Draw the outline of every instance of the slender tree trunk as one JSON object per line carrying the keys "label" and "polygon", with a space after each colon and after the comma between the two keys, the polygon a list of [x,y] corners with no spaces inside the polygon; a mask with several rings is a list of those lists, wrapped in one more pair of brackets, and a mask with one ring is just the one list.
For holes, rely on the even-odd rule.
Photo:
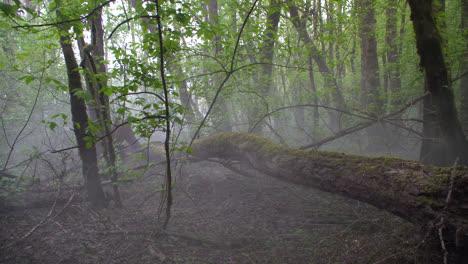
{"label": "slender tree trunk", "polygon": [[[361,0],[360,4],[361,14],[362,13],[360,34],[361,38],[361,103],[367,112],[374,113],[378,115],[383,113],[384,104],[381,95],[381,87],[379,77],[379,68],[377,50],[377,43],[375,35],[375,30],[376,24],[374,2],[371,0]],[[382,124],[377,124],[374,126],[370,127],[366,130],[368,138],[368,145],[366,148],[366,153],[376,154],[381,150],[383,138],[383,133]]]}
{"label": "slender tree trunk", "polygon": [[[317,48],[314,44],[307,31],[304,21],[300,18],[298,10],[296,6],[288,0],[288,5],[290,16],[291,21],[293,25],[296,29],[299,35],[302,40],[306,45],[309,50],[312,57],[317,64],[319,70],[323,76],[325,80],[325,84],[328,89],[332,90],[331,94],[336,107],[340,109],[347,109],[345,101],[340,89],[331,69],[327,65],[325,60],[321,54],[322,54]],[[340,118],[341,114],[330,113],[332,124],[332,129],[339,130],[341,126]]]}
{"label": "slender tree trunk", "polygon": [[[200,114],[197,106],[194,102],[191,94],[188,89],[188,85],[186,80],[181,80],[178,89],[179,95],[184,111],[185,117],[190,125],[195,123],[196,119],[200,117]],[[184,76],[180,65],[175,62],[173,62],[170,68],[174,73],[177,78],[180,78]]]}
{"label": "slender tree trunk", "polygon": [[377,53],[377,44],[375,34],[375,28],[376,24],[375,15],[375,11],[372,0],[361,0],[361,12],[362,16],[361,33],[361,99],[362,105],[370,112],[382,112],[383,101],[379,99],[380,95],[380,83],[378,71],[379,69]]}
{"label": "slender tree trunk", "polygon": [[[191,124],[195,122],[196,118],[200,116],[200,113],[198,109],[198,104],[193,100],[191,95],[188,90],[187,80],[182,80],[178,89],[180,100],[185,112],[187,121]],[[179,78],[184,75],[180,65],[173,61],[167,61],[168,70],[172,72]],[[148,30],[151,34],[156,35],[156,28],[154,24],[150,22],[148,18],[142,18],[148,26]],[[135,9],[138,3],[134,0],[130,0],[129,3]]]}
{"label": "slender tree trunk", "polygon": [[409,0],[414,31],[416,36],[417,50],[420,57],[420,65],[424,71],[425,79],[425,90],[431,94],[424,99],[424,133],[426,138],[423,141],[421,149],[421,161],[428,163],[443,166],[449,166],[458,156],[464,164],[468,164],[468,143],[463,132],[461,125],[458,119],[453,92],[450,87],[448,73],[445,63],[442,48],[441,40],[432,12],[432,0]]}
{"label": "slender tree trunk", "polygon": [[[385,98],[389,105],[387,110],[393,111],[392,107],[400,107],[403,103],[401,99],[401,84],[399,59],[401,52],[400,46],[403,41],[398,38],[398,15],[397,10],[400,0],[389,0],[386,10],[386,33],[385,37],[386,47],[386,52],[382,55],[382,59],[384,71],[384,89],[386,96]],[[387,132],[385,136],[385,144],[388,146],[391,154],[392,147],[399,145],[401,141],[407,139],[400,136],[400,129],[396,126],[387,124],[383,124],[385,131]],[[400,31],[400,38],[402,37],[404,32],[403,30],[405,13],[403,11],[403,18]],[[402,121],[397,120],[401,118],[401,114],[395,116],[396,123],[403,125]]]}
{"label": "slender tree trunk", "polygon": [[104,52],[104,34],[102,22],[102,8],[99,9],[92,21],[92,26],[96,29],[93,41],[95,44],[95,48],[93,51],[93,58],[95,59],[97,68],[95,69],[95,73],[101,76],[98,82],[99,91],[98,91],[101,109],[100,109],[102,113],[101,124],[104,129],[105,136],[103,140],[104,148],[107,153],[107,162],[110,174],[110,178],[113,183],[112,187],[113,189],[113,197],[115,202],[118,207],[121,207],[122,205],[119,189],[117,183],[118,177],[117,172],[116,155],[113,138],[114,138],[111,132],[112,119],[110,113],[110,109],[109,98],[102,89],[107,86],[107,68],[104,62],[105,53]]}
{"label": "slender tree trunk", "polygon": [[[389,92],[396,98],[393,100],[391,100],[391,105],[401,105],[401,101],[398,95],[401,89],[401,85],[400,70],[398,62],[398,57],[400,56],[399,51],[397,28],[397,5],[400,0],[390,0],[390,4],[386,11],[387,20],[386,23],[386,42],[388,49],[386,53],[386,58],[388,65],[387,75],[389,80]],[[400,39],[402,36],[400,33]]]}
{"label": "slender tree trunk", "polygon": [[[304,88],[307,84],[307,80],[300,79],[296,81],[295,80],[293,89],[291,93],[291,97],[292,99],[290,105],[296,105],[308,103],[302,99],[304,92]],[[300,107],[297,107],[292,109],[293,117],[294,115],[294,120],[298,129],[306,134],[305,124],[307,124],[305,121],[305,113],[304,108]],[[295,136],[296,140],[298,140],[303,141],[302,137],[298,135]],[[288,134],[292,132],[287,130],[289,126],[283,127],[287,132]],[[282,78],[284,78],[283,75]]]}
{"label": "slender tree trunk", "polygon": [[[86,67],[88,73],[86,77],[88,87],[91,91],[93,98],[95,108],[94,111],[96,115],[98,123],[103,129],[100,134],[103,138],[101,142],[103,149],[103,154],[109,170],[109,177],[113,183],[117,183],[116,156],[111,128],[111,121],[109,99],[102,89],[107,87],[106,67],[104,60],[104,34],[102,22],[102,7],[95,11],[97,12],[90,18],[91,30],[91,38],[92,44],[85,47],[81,51],[83,58],[82,67]],[[113,184],[113,197],[117,206],[121,207],[121,200],[119,190],[117,184]],[[84,46],[82,42],[80,46]],[[84,42],[82,38],[81,41]]]}
{"label": "slender tree trunk", "polygon": [[[92,83],[90,79],[90,74],[84,74],[85,83],[88,93],[92,96],[93,100],[86,102],[89,118],[95,122],[98,122],[99,100],[98,92],[96,88]],[[87,45],[83,37],[79,37],[77,41],[78,47],[80,51],[80,55],[82,62],[81,68],[82,66],[86,69],[91,69],[91,66],[88,60],[86,60],[86,56],[84,50]],[[97,153],[102,153],[102,149],[97,149]]]}
{"label": "slender tree trunk", "polygon": [[[262,49],[260,63],[262,63],[258,77],[258,93],[265,101],[270,95],[272,88],[273,83],[272,79],[274,51],[281,9],[280,2],[279,0],[271,0],[269,6],[267,13],[265,33],[263,37]],[[252,108],[250,115],[255,118],[250,118],[249,131],[250,131],[253,125],[257,123],[258,119],[262,117],[268,110],[263,107],[259,100],[255,100],[253,110]],[[263,121],[256,125],[256,126],[252,132],[256,133],[260,133],[265,125]]]}
{"label": "slender tree trunk", "polygon": [[310,84],[311,91],[312,91],[314,96],[313,100],[313,104],[315,105],[313,108],[313,131],[312,131],[314,138],[318,138],[317,132],[318,132],[319,125],[319,121],[320,115],[319,117],[318,99],[317,90],[316,86],[314,73],[313,69],[313,61],[312,54],[308,53],[308,62],[309,68],[308,72]]}
{"label": "slender tree trunk", "polygon": [[[342,87],[342,81],[346,73],[346,65],[343,60],[341,56],[342,52],[341,51],[341,41],[338,41],[339,45],[335,45],[335,58],[337,66],[336,69],[336,76],[339,87]],[[341,19],[337,19],[336,22],[337,23],[336,34],[338,37],[339,40],[343,34],[343,28],[345,27],[341,21]],[[342,18],[344,11],[344,5],[338,5],[338,16]]]}
{"label": "slender tree trunk", "polygon": [[67,69],[71,108],[74,131],[77,141],[79,154],[82,161],[82,168],[89,200],[93,207],[100,208],[106,207],[106,200],[101,185],[98,171],[96,149],[93,143],[88,149],[86,137],[90,136],[86,131],[88,124],[88,117],[84,100],[76,95],[76,92],[82,90],[82,84],[80,75],[72,46],[70,43],[70,37],[66,36],[60,36],[60,43],[64,57]]}
{"label": "slender tree trunk", "polygon": [[[213,112],[213,116],[212,116],[215,121],[216,131],[219,132],[223,132],[232,131],[232,127],[230,117],[229,110],[224,96],[219,96],[216,103],[216,108]],[[218,13],[218,0],[210,0],[208,5],[209,17],[210,23],[215,26],[219,24]],[[221,38],[216,34],[213,40],[213,48],[215,57],[222,52]],[[213,83],[218,86],[221,82],[220,78],[215,78]]]}

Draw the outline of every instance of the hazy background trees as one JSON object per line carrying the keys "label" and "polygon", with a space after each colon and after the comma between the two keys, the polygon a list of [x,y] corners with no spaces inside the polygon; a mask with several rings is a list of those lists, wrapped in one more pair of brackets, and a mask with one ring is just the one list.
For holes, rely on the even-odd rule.
{"label": "hazy background trees", "polygon": [[[169,141],[173,149],[180,149],[189,145],[193,137],[200,137],[220,131],[252,131],[289,147],[311,147],[369,155],[391,155],[446,166],[451,164],[456,156],[466,155],[462,149],[467,140],[460,130],[467,127],[467,4],[460,0],[419,3],[431,9],[429,14],[437,23],[434,30],[440,31],[441,64],[446,65],[446,80],[439,87],[447,96],[440,100],[431,86],[434,82],[424,77],[431,69],[417,45],[412,23],[419,17],[410,18],[411,9],[405,1],[389,0],[330,1],[326,0],[284,1],[161,1],[73,1],[64,2],[57,17],[57,1],[2,1],[0,25],[1,50],[0,73],[4,81],[0,83],[1,151],[2,172],[13,177],[2,176],[2,197],[10,197],[21,184],[33,184],[39,177],[53,181],[58,177],[52,172],[66,163],[69,170],[77,162],[73,149],[55,152],[62,149],[85,144],[88,152],[95,144],[105,163],[96,159],[101,174],[118,181],[115,175],[126,168],[122,164],[123,157],[115,154],[120,142],[130,142],[111,133],[123,124],[134,131],[139,144],[165,140],[167,119],[175,130]],[[90,120],[80,125],[86,140],[79,144],[72,134],[78,131],[69,106],[70,95],[85,101]],[[83,89],[76,91],[70,84],[60,44],[73,48],[74,56],[81,67],[68,73],[79,73]],[[168,99],[164,99],[164,89],[160,71],[162,52],[165,57]],[[156,15],[160,16],[162,24],[163,51],[158,43]],[[161,9],[160,15],[155,11],[158,3]],[[421,99],[425,91],[431,94]]]}

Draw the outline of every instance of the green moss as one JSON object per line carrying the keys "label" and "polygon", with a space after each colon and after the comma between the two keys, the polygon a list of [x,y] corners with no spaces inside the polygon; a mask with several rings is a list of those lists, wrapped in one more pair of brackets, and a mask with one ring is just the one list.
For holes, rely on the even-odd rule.
{"label": "green moss", "polygon": [[442,207],[442,206],[439,201],[437,201],[429,197],[425,196],[419,196],[418,199],[420,202],[431,207]]}
{"label": "green moss", "polygon": [[404,171],[405,171],[405,175],[408,177],[412,177],[414,173],[414,170],[407,168],[405,168]]}
{"label": "green moss", "polygon": [[452,168],[435,167],[433,168],[435,173],[434,178],[434,180],[440,183],[445,183],[449,182],[450,177],[452,172]]}

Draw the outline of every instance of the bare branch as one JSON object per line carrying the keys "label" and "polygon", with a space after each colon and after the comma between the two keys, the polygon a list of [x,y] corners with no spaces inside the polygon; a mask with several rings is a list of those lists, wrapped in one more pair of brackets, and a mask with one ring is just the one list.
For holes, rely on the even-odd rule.
{"label": "bare branch", "polygon": [[226,82],[228,81],[233,72],[234,64],[234,62],[242,33],[245,26],[258,1],[256,0],[255,0],[244,21],[238,36],[232,58],[231,59],[231,70],[227,72],[226,71],[226,75],[224,79],[220,85],[214,97],[206,114],[201,123],[198,127],[189,145],[189,147],[191,146],[193,142],[197,137],[201,128],[202,128],[206,121],[219,95]]}
{"label": "bare branch", "polygon": [[43,68],[39,82],[39,87],[37,91],[35,99],[32,107],[29,113],[28,117],[23,126],[16,136],[10,147],[10,150],[6,159],[5,163],[2,170],[6,170],[9,161],[14,150],[15,146],[19,139],[21,135],[24,131],[29,123],[30,120],[37,104],[38,100],[42,87],[43,79],[45,72],[45,68]]}

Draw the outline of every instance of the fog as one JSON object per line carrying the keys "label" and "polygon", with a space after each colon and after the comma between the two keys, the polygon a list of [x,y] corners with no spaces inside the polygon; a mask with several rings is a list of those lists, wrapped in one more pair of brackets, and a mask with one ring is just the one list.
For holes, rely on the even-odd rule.
{"label": "fog", "polygon": [[[467,147],[466,66],[466,18],[464,1],[448,1],[443,8],[414,2],[370,1],[109,1],[1,1],[0,6],[0,166],[0,263],[385,263],[460,263],[468,252],[466,229]],[[443,36],[422,45],[426,36]],[[424,27],[431,34],[418,31],[417,18]],[[426,65],[439,57],[443,61]],[[434,45],[440,49],[421,50]]]}

